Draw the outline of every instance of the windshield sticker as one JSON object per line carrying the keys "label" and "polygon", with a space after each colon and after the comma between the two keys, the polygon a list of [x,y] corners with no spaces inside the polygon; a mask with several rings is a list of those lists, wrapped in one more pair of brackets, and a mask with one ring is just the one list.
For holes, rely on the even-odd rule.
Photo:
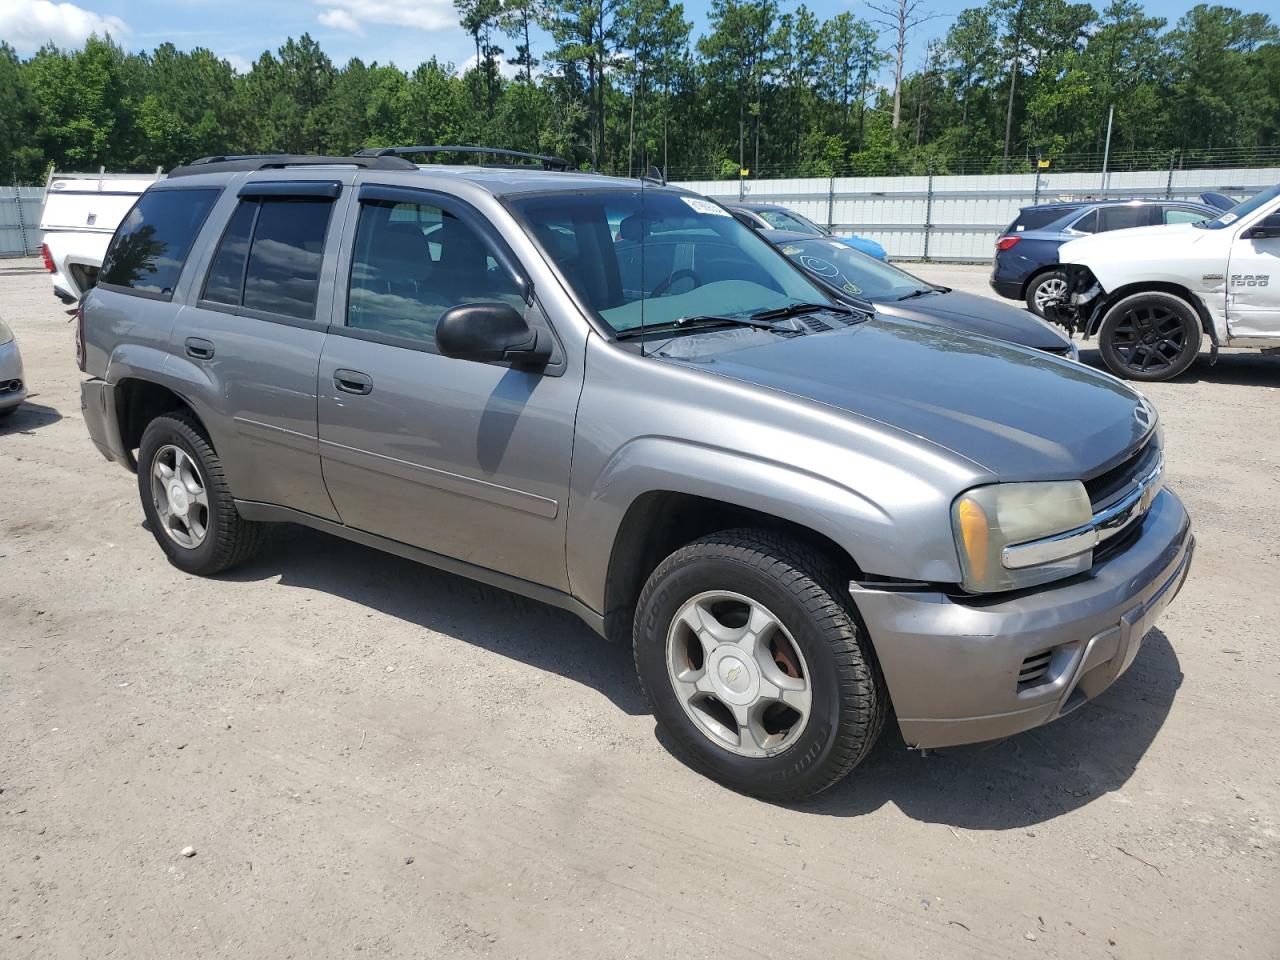
{"label": "windshield sticker", "polygon": [[1237,215],[1233,213],[1226,213],[1221,216],[1220,220],[1224,225],[1228,225],[1238,219]]}
{"label": "windshield sticker", "polygon": [[682,196],[683,202],[696,212],[700,213],[727,217],[731,216],[727,211],[715,204],[702,198]]}
{"label": "windshield sticker", "polygon": [[801,253],[801,247],[793,245],[789,245],[782,248],[783,253],[788,256],[794,256]]}
{"label": "windshield sticker", "polygon": [[854,294],[861,294],[863,290],[850,282],[843,283],[843,289],[847,292]]}

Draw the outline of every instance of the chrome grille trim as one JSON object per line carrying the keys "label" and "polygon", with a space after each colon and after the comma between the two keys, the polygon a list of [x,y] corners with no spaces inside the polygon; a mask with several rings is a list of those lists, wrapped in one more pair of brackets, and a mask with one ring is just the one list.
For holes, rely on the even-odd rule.
{"label": "chrome grille trim", "polygon": [[1150,471],[1137,481],[1133,489],[1117,502],[1095,513],[1089,524],[1051,537],[1004,547],[1001,552],[1001,563],[1007,569],[1023,569],[1077,556],[1118,535],[1145,515],[1163,485],[1164,460],[1161,455]]}

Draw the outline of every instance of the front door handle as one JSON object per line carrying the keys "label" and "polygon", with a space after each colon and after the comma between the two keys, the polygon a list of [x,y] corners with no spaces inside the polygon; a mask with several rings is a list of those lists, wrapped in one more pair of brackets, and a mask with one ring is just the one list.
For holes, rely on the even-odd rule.
{"label": "front door handle", "polygon": [[336,369],[333,378],[335,386],[342,391],[359,395],[368,395],[372,390],[372,379],[367,374],[348,369]]}
{"label": "front door handle", "polygon": [[215,352],[213,343],[202,338],[194,337],[188,337],[185,341],[185,352],[188,357],[199,360],[207,360],[213,358]]}

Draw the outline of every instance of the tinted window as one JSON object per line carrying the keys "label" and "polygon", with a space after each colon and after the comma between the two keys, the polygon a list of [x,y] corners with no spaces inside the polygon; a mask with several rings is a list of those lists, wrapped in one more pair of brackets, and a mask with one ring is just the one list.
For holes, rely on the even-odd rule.
{"label": "tinted window", "polygon": [[1050,207],[1033,207],[1023,209],[1015,220],[1005,232],[1020,232],[1040,229],[1055,221],[1068,216],[1081,208],[1077,206],[1063,206],[1059,205]]}
{"label": "tinted window", "polygon": [[99,282],[170,298],[195,238],[219,194],[220,189],[151,190],[142,196],[119,226],[104,260]]}
{"label": "tinted window", "polygon": [[523,310],[523,295],[515,280],[498,265],[484,239],[454,214],[428,204],[380,202],[362,203],[355,244],[347,319],[347,326],[420,343],[433,344],[436,324],[446,310],[461,303],[497,299]]}
{"label": "tinted window", "polygon": [[332,206],[329,199],[268,199],[262,199],[245,272],[243,307],[303,319],[312,319],[314,315],[325,236]]}
{"label": "tinted window", "polygon": [[1097,210],[1091,210],[1072,224],[1071,229],[1083,233],[1093,233],[1097,232],[1098,226],[1098,214]]}
{"label": "tinted window", "polygon": [[257,201],[241,201],[223,235],[209,273],[203,298],[231,305],[240,305],[244,280],[244,271],[252,229],[258,207]]}
{"label": "tinted window", "polygon": [[1208,215],[1195,209],[1166,207],[1164,211],[1164,220],[1166,224],[1189,223],[1197,223],[1208,219]]}
{"label": "tinted window", "polygon": [[1152,206],[1144,204],[1101,207],[1098,211],[1099,223],[1098,232],[1104,232],[1121,229],[1151,225],[1154,221],[1155,210]]}

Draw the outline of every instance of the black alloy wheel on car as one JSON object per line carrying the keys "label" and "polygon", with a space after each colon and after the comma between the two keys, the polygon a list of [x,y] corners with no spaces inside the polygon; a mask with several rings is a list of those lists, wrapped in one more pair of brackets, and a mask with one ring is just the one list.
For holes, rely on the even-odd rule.
{"label": "black alloy wheel on car", "polygon": [[1194,361],[1200,349],[1202,334],[1199,316],[1190,304],[1174,294],[1150,291],[1125,297],[1106,311],[1099,332],[1099,347],[1104,363],[1112,373],[1126,379],[1151,382],[1170,379],[1184,372]]}

